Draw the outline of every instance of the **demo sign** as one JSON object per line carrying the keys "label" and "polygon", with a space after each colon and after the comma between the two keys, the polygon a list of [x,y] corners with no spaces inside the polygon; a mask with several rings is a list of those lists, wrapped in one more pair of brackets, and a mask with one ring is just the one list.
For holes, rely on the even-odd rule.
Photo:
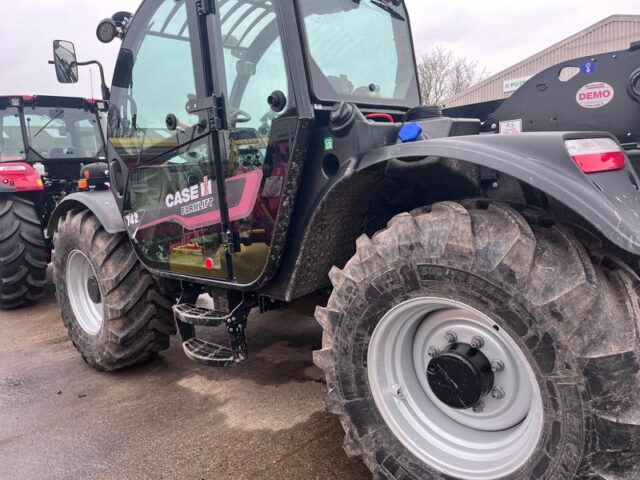
{"label": "demo sign", "polygon": [[614,89],[609,84],[602,82],[593,82],[582,87],[576,94],[576,100],[579,105],[585,108],[592,109],[600,108],[608,104],[614,98]]}

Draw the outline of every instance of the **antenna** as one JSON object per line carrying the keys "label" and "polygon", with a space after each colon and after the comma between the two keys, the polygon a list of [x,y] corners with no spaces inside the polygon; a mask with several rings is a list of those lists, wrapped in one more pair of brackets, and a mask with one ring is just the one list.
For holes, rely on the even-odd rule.
{"label": "antenna", "polygon": [[95,99],[94,92],[93,75],[93,68],[90,68],[90,74],[91,92],[91,98],[94,99]]}

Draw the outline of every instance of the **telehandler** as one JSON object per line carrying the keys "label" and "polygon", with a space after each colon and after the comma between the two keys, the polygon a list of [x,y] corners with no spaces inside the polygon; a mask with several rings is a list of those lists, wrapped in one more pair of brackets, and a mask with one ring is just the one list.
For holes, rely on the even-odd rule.
{"label": "telehandler", "polygon": [[[325,334],[313,361],[326,373],[328,410],[338,415],[346,433],[344,447],[349,455],[361,457],[377,479],[640,479],[640,336],[639,329],[640,181],[631,163],[640,140],[640,50],[636,49],[565,63],[538,75],[502,105],[465,107],[454,116],[434,106],[421,106],[409,17],[403,0],[145,0],[136,13],[102,21],[97,29],[100,40],[123,39],[111,88],[108,124],[109,191],[82,192],[64,197],[49,222],[58,299],[68,334],[85,360],[97,370],[114,370],[146,361],[169,346],[170,336],[179,332],[185,353],[196,362],[218,366],[238,365],[248,357],[246,322],[251,309],[270,310],[316,292],[331,290],[329,301],[315,312]],[[220,327],[228,331],[229,346],[216,345],[196,337],[196,327]],[[593,74],[579,73],[566,81],[560,70],[592,60],[599,65]],[[213,298],[213,310],[196,302],[204,292]]]}

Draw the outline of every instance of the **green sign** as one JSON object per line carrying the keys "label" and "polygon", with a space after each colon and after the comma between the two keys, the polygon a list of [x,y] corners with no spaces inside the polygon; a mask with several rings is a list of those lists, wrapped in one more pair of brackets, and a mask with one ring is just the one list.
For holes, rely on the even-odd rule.
{"label": "green sign", "polygon": [[330,151],[334,149],[334,141],[333,137],[329,136],[328,136],[324,138],[324,147],[325,151]]}

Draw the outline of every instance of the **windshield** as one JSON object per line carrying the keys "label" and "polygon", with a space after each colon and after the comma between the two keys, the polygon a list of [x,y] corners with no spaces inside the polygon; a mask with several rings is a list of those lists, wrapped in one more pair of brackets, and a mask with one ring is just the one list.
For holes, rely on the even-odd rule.
{"label": "windshield", "polygon": [[315,96],[322,101],[337,101],[342,100],[367,104],[412,107],[420,104],[410,30],[406,11],[402,5],[396,7],[386,0],[322,0],[299,0],[304,18],[304,27]]}
{"label": "windshield", "polygon": [[89,111],[78,109],[42,107],[24,107],[24,114],[27,130],[29,147],[44,159],[69,159],[94,158],[104,155],[104,145],[99,126],[97,115]]}
{"label": "windshield", "polygon": [[20,123],[19,112],[17,108],[8,108],[0,111],[0,161],[13,161],[25,159],[25,146]]}

